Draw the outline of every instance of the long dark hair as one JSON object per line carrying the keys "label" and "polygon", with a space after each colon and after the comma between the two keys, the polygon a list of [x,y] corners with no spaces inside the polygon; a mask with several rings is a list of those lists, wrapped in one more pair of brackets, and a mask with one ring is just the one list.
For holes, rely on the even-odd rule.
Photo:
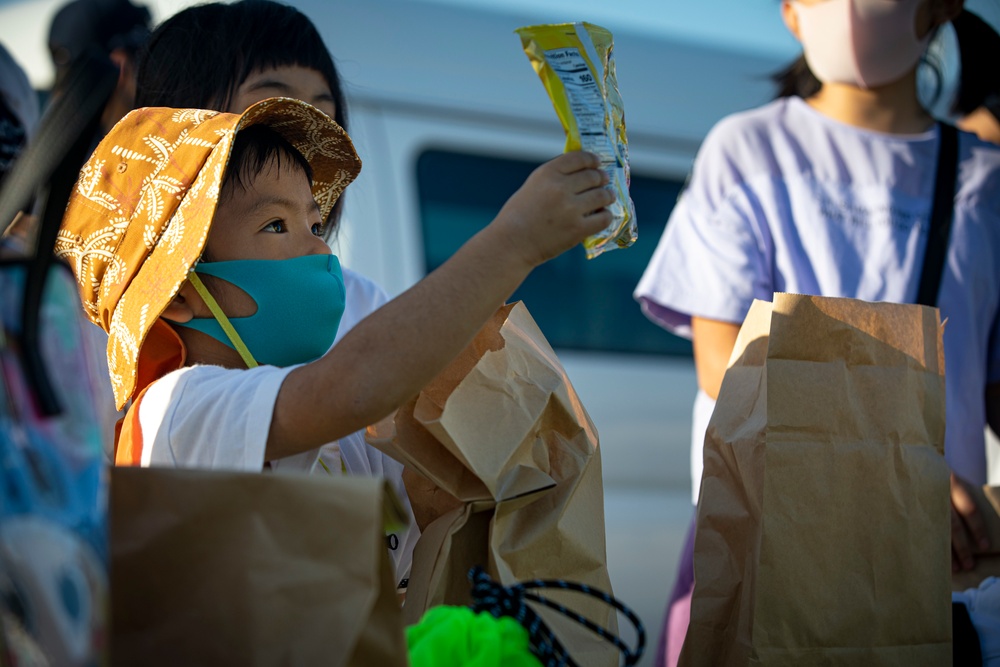
{"label": "long dark hair", "polygon": [[963,11],[952,21],[958,37],[961,65],[961,72],[959,90],[952,112],[965,116],[985,104],[989,98],[1000,95],[1000,34],[978,16],[968,11]]}
{"label": "long dark hair", "polygon": [[771,76],[772,80],[776,87],[775,98],[780,98],[797,96],[806,99],[818,93],[822,84],[809,67],[804,55],[800,55],[797,59]]}
{"label": "long dark hair", "polygon": [[[964,116],[1000,94],[1000,68],[996,65],[1000,57],[1000,34],[978,16],[964,9],[952,21],[959,45],[961,62],[961,72],[957,97],[952,112]],[[795,96],[807,98],[817,93],[822,85],[810,69],[804,56],[799,56],[793,63],[773,75],[777,98]],[[937,67],[935,63],[927,62],[933,68]]]}
{"label": "long dark hair", "polygon": [[[347,110],[340,79],[331,56],[314,24],[297,9],[271,0],[241,0],[232,4],[214,3],[190,7],[169,18],[155,29],[140,57],[137,78],[136,107],[155,106],[228,110],[237,89],[254,71],[283,66],[300,66],[320,72],[329,86],[335,106],[334,121],[347,129]],[[327,235],[332,234],[342,211],[342,198],[335,204],[327,226]]]}

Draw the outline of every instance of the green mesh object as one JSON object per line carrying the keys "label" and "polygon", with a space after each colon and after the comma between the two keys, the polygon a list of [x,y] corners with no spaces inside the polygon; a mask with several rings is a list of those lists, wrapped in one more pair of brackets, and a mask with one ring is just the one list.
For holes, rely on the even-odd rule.
{"label": "green mesh object", "polygon": [[530,652],[528,631],[514,619],[507,617],[497,618],[486,612],[475,613],[469,607],[439,606],[428,610],[417,624],[407,628],[407,640],[411,667],[542,667],[542,663]]}

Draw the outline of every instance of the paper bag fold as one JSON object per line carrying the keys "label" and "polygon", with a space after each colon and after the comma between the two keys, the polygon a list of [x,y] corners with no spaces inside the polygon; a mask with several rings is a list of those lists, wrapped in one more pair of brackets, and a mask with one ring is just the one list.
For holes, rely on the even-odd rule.
{"label": "paper bag fold", "polygon": [[111,480],[111,548],[112,664],[145,666],[199,664],[255,666],[302,665],[406,665],[406,651],[401,617],[382,527],[404,521],[402,510],[384,481],[366,478],[260,474],[114,467]]}
{"label": "paper bag fold", "polygon": [[708,429],[694,550],[695,580],[690,627],[680,658],[683,665],[943,665],[951,663],[948,471],[944,458],[944,386],[941,329],[935,308],[776,293],[773,304],[755,301],[742,328]]}
{"label": "paper bag fold", "polygon": [[[563,578],[612,592],[606,561],[602,476],[598,434],[558,359],[522,303],[503,306],[460,357],[392,418],[369,429],[369,442],[417,471],[454,498],[457,506],[426,526],[416,547],[404,614],[407,623],[416,622],[427,608],[441,604],[469,604],[468,570],[476,564],[485,567],[490,576],[507,586],[533,578]],[[617,665],[616,652],[583,630],[544,610],[543,615],[582,665]],[[556,595],[564,605],[615,631],[618,622],[612,610],[586,596]]]}

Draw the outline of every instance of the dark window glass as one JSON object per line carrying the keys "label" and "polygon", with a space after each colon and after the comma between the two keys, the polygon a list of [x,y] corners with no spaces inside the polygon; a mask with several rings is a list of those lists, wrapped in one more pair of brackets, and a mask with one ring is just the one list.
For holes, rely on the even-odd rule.
{"label": "dark window glass", "polygon": [[[659,328],[645,317],[631,295],[658,242],[683,183],[638,175],[633,172],[630,187],[638,223],[639,240],[629,249],[610,251],[588,262],[581,246],[535,269],[514,295],[512,300],[523,300],[551,344],[558,348],[691,356],[690,343]],[[439,266],[465,242],[494,218],[510,195],[518,189],[538,163],[432,150],[424,152],[417,161],[417,173],[426,266],[428,272]]]}

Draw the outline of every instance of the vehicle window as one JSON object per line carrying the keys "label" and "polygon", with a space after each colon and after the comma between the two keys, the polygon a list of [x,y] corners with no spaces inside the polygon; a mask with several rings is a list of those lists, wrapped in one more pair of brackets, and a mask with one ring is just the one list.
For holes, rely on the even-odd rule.
{"label": "vehicle window", "polygon": [[[635,205],[639,239],[630,249],[610,251],[588,262],[581,246],[535,269],[512,298],[523,301],[554,348],[691,356],[690,342],[672,335],[648,321],[631,295],[660,238],[667,219],[683,185],[681,181],[646,177],[632,172],[630,190]],[[467,240],[487,224],[539,163],[429,149],[418,158],[417,175],[426,268],[429,273],[448,258]]]}

